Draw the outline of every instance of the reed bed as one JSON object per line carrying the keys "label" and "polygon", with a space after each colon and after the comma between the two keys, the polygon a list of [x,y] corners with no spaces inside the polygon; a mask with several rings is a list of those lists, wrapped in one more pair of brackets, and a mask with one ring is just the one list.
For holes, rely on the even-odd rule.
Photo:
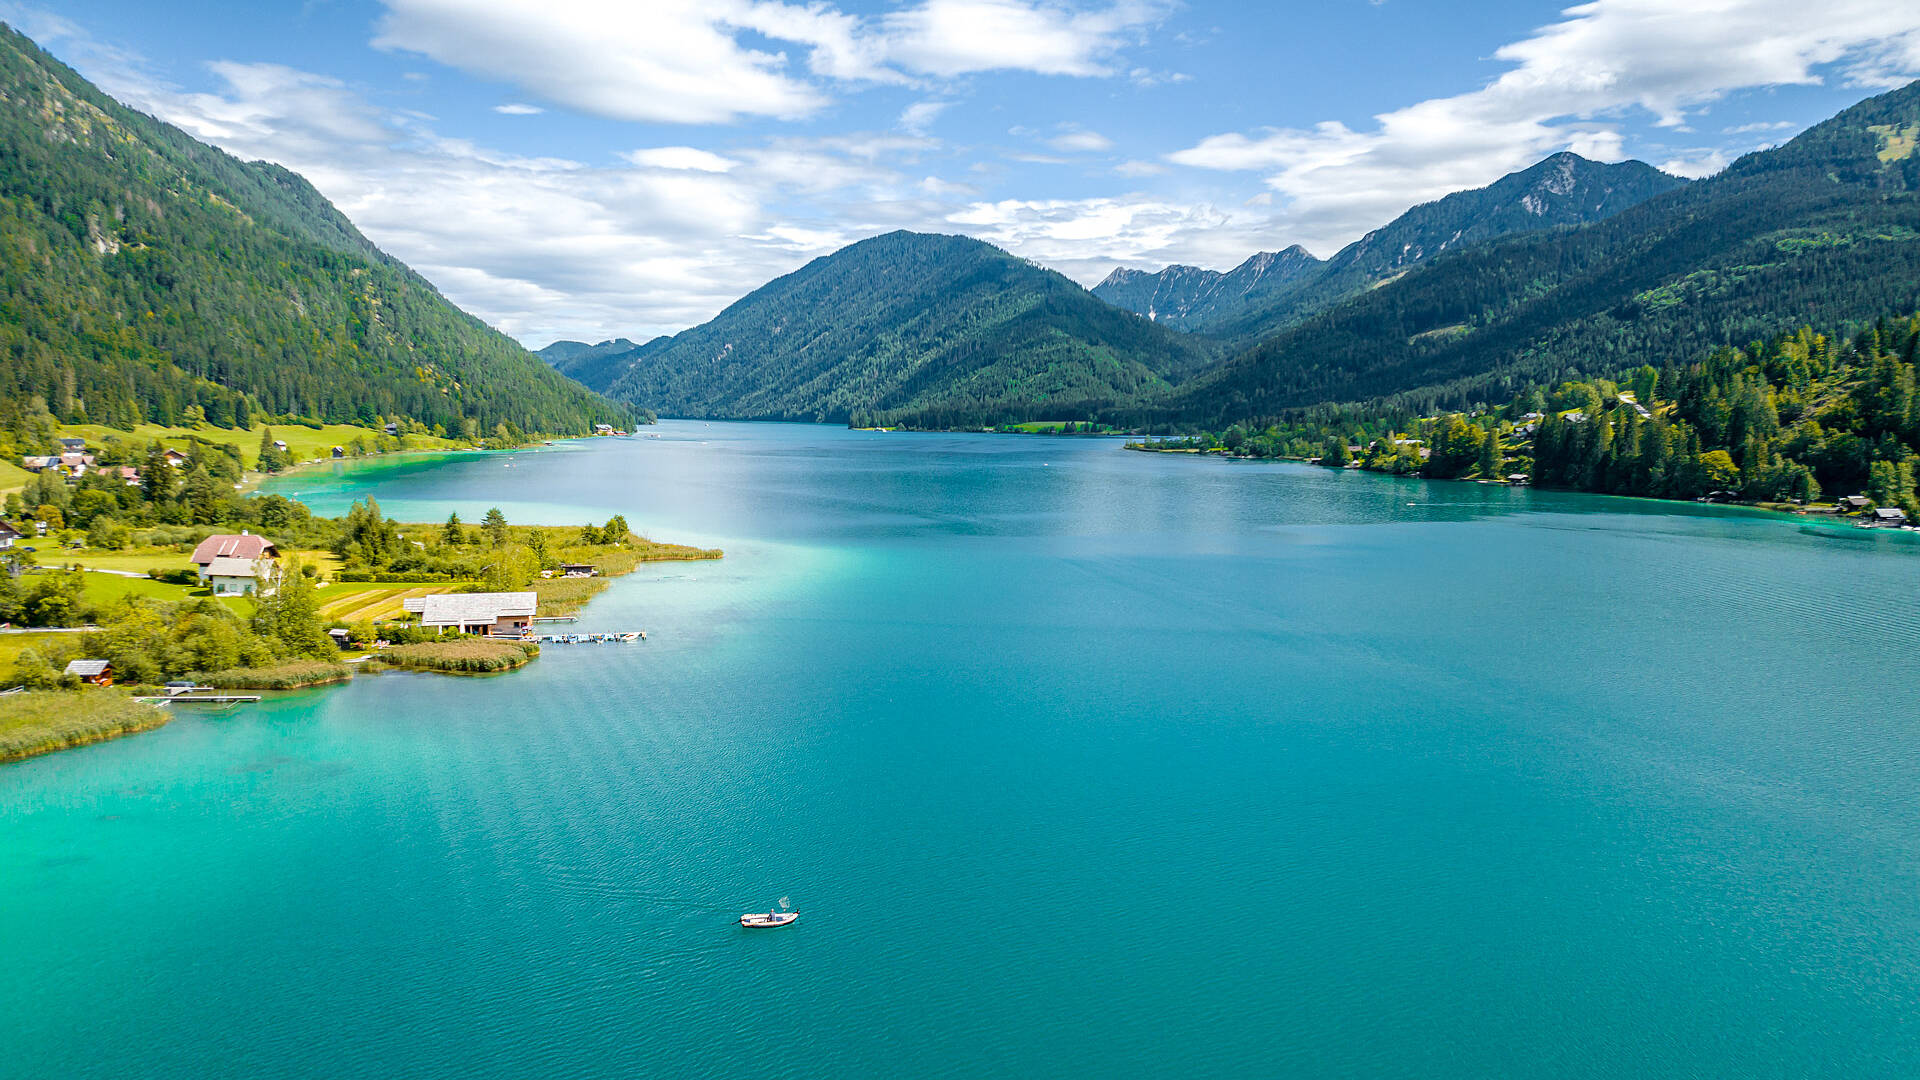
{"label": "reed bed", "polygon": [[353,677],[351,668],[343,664],[317,660],[294,660],[266,667],[254,668],[239,668],[194,676],[197,683],[220,690],[288,690],[343,682]]}
{"label": "reed bed", "polygon": [[533,643],[483,638],[469,638],[442,642],[424,642],[393,647],[379,653],[378,660],[383,665],[405,669],[457,674],[487,674],[518,668],[539,655],[539,647]]}
{"label": "reed bed", "polygon": [[0,762],[9,762],[40,754],[79,746],[158,727],[171,719],[166,709],[133,700],[127,691],[112,689],[86,689],[75,691],[48,691],[0,695]]}

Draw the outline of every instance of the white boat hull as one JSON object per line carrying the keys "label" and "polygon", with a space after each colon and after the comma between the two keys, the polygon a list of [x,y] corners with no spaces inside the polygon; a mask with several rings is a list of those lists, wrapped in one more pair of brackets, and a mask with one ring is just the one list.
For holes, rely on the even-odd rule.
{"label": "white boat hull", "polygon": [[788,925],[797,920],[798,912],[770,912],[768,913],[751,913],[742,915],[739,921],[742,926],[748,928],[770,928]]}

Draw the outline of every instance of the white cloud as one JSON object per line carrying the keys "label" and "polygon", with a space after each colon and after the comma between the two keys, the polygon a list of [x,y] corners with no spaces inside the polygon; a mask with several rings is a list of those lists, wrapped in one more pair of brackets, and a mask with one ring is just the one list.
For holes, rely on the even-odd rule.
{"label": "white cloud", "polygon": [[545,110],[538,106],[522,103],[509,103],[495,106],[492,111],[500,114],[515,116],[528,116],[542,114]]}
{"label": "white cloud", "polygon": [[1137,160],[1128,160],[1116,165],[1113,171],[1118,175],[1128,177],[1141,177],[1162,175],[1169,171],[1166,165],[1156,162]]}
{"label": "white cloud", "polygon": [[634,164],[648,168],[715,173],[726,173],[738,166],[738,162],[708,151],[686,146],[673,146],[637,150],[621,155]]}
{"label": "white cloud", "polygon": [[1081,130],[1064,132],[1047,140],[1047,145],[1056,151],[1076,153],[1104,151],[1113,148],[1113,141],[1097,132]]}
{"label": "white cloud", "polygon": [[947,214],[946,221],[968,233],[1054,268],[1087,285],[1095,284],[1118,264],[1155,269],[1173,262],[1224,267],[1238,264],[1270,240],[1271,219],[1264,213],[1247,213],[1203,203],[1191,204],[1139,194],[1065,200],[1007,200],[975,202]]}
{"label": "white cloud", "polygon": [[[1920,73],[1920,7],[1874,0],[1838,0],[1815,6],[1796,0],[1722,0],[1687,5],[1660,0],[1597,0],[1566,9],[1561,20],[1495,52],[1511,69],[1478,91],[1429,100],[1379,115],[1369,131],[1330,121],[1312,127],[1214,135],[1167,157],[1178,164],[1207,169],[1261,171],[1270,187],[1285,199],[1299,240],[1318,250],[1343,244],[1413,204],[1487,183],[1561,148],[1602,159],[1618,159],[1625,150],[1619,125],[1626,110],[1645,110],[1660,127],[1683,128],[1688,114],[1743,88],[1819,82],[1821,65],[1838,64],[1844,77],[1863,85],[1882,85]],[[1710,157],[1679,163],[1696,169],[1712,167]]]}
{"label": "white cloud", "polygon": [[1695,150],[1664,161],[1656,166],[1663,171],[1675,175],[1696,179],[1712,175],[1724,169],[1731,160],[1726,152],[1717,148]]}
{"label": "white cloud", "polygon": [[935,119],[953,103],[945,101],[922,101],[910,105],[902,111],[898,123],[903,130],[918,135],[924,135]]}
{"label": "white cloud", "polygon": [[1133,34],[1161,20],[1166,14],[1166,5],[1142,0],[1123,0],[1104,8],[1086,11],[1061,4],[1023,0],[926,0],[915,7],[889,14],[882,19],[888,57],[915,73],[947,77],[994,70],[1019,70],[1051,75],[1102,76],[1113,74],[1112,61]]}
{"label": "white cloud", "polygon": [[[871,19],[843,12],[822,0],[805,3],[758,0],[386,0],[374,45],[419,54],[481,76],[510,82],[533,95],[589,113],[630,121],[721,124],[751,115],[791,119],[813,115],[830,101],[831,90],[821,83],[908,83],[919,77],[947,78],[1002,69],[1087,78],[1115,74],[1114,58],[1167,12],[1163,0],[1118,0],[1092,9],[1046,0],[928,0]],[[786,52],[755,48],[743,34],[794,47],[806,57],[803,71]]]}

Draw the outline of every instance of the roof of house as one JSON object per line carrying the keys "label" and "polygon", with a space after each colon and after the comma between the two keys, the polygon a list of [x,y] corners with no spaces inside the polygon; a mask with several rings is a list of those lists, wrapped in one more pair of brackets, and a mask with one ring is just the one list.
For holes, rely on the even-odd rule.
{"label": "roof of house", "polygon": [[0,539],[10,539],[22,537],[26,535],[5,521],[0,521]]}
{"label": "roof of house", "polygon": [[275,546],[263,536],[244,533],[239,535],[223,534],[210,536],[198,545],[189,560],[198,565],[204,566],[221,557],[254,559],[266,554],[278,554]]}
{"label": "roof of house", "polygon": [[214,557],[207,565],[205,571],[208,577],[241,577],[252,578],[256,576],[259,568],[255,559],[230,556]]}
{"label": "roof of house", "polygon": [[83,448],[86,444],[85,440],[81,438],[66,437],[58,440],[63,446],[76,449]]}
{"label": "roof of house", "polygon": [[440,594],[402,601],[406,610],[420,612],[422,625],[463,625],[491,623],[501,618],[534,616],[537,605],[537,594],[531,591],[523,592]]}
{"label": "roof of house", "polygon": [[1846,496],[1838,500],[1839,503],[1854,506],[1863,507],[1871,501],[1865,495]]}
{"label": "roof of house", "polygon": [[109,661],[97,659],[77,659],[69,662],[65,669],[65,673],[87,678],[96,677],[105,673],[110,666]]}
{"label": "roof of house", "polygon": [[1902,509],[1890,507],[1880,507],[1873,511],[1874,517],[1882,519],[1904,519],[1906,515]]}

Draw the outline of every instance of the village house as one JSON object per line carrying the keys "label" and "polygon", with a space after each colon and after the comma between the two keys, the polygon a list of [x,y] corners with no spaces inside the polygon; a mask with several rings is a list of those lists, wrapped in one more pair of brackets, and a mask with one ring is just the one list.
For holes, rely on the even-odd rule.
{"label": "village house", "polygon": [[41,472],[57,463],[60,459],[56,456],[39,456],[23,456],[21,460],[22,468],[28,472],[37,473]]}
{"label": "village house", "polygon": [[1905,512],[1899,508],[1889,507],[1879,507],[1874,510],[1870,519],[1873,525],[1885,527],[1897,527],[1906,525],[1908,521]]}
{"label": "village house", "polygon": [[595,425],[595,436],[611,436],[614,432],[612,425],[603,423]]}
{"label": "village house", "polygon": [[0,521],[0,551],[11,548],[15,540],[22,539],[25,535],[5,521]]}
{"label": "village house", "polygon": [[519,636],[531,630],[538,601],[535,591],[520,592],[440,594],[403,600],[403,608],[420,615],[420,626],[442,632],[449,631],[491,636]]}
{"label": "village house", "polygon": [[84,439],[75,437],[64,437],[57,440],[61,447],[63,453],[69,452],[74,453],[84,452],[86,448],[86,443]]}
{"label": "village house", "polygon": [[65,674],[76,676],[85,682],[95,686],[110,687],[114,684],[111,663],[103,659],[77,659],[69,662],[64,670]]}
{"label": "village house", "polygon": [[198,545],[190,558],[198,570],[200,581],[216,595],[249,595],[255,591],[259,577],[270,570],[278,554],[276,546],[266,538],[243,531],[239,535],[225,534],[210,536]]}
{"label": "village house", "polygon": [[345,454],[345,450],[343,446],[336,445],[331,448],[331,457],[337,459],[344,458]]}
{"label": "village house", "polygon": [[164,452],[164,456],[169,465],[175,467],[184,467],[190,460],[188,455],[172,448],[166,448]]}
{"label": "village house", "polygon": [[122,466],[117,468],[117,474],[127,486],[139,486],[141,482],[141,476],[138,468],[130,466]]}
{"label": "village house", "polygon": [[271,445],[277,450],[283,452],[288,451],[288,444],[283,440],[274,440]]}
{"label": "village house", "polygon": [[1871,504],[1871,500],[1866,495],[1854,495],[1840,498],[1836,502],[1836,509],[1842,513],[1855,513],[1864,512]]}

